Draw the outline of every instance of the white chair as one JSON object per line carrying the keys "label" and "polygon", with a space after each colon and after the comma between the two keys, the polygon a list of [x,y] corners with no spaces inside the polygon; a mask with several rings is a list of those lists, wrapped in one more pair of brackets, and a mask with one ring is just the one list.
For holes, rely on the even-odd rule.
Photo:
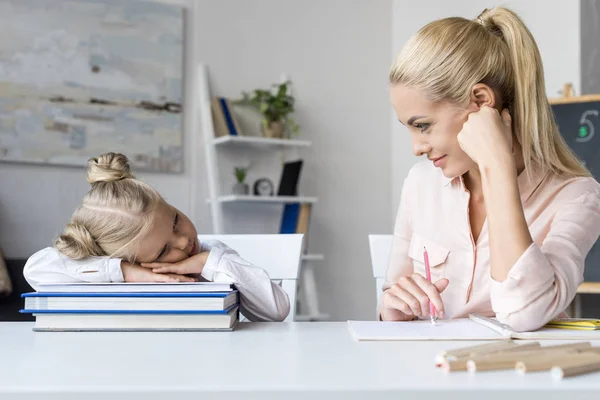
{"label": "white chair", "polygon": [[225,234],[221,235],[198,235],[199,241],[217,240],[222,242],[237,251],[240,256],[249,262],[265,270],[273,281],[279,283],[288,295],[290,302],[290,312],[285,322],[294,321],[296,313],[296,291],[302,251],[303,234]]}
{"label": "white chair", "polygon": [[384,283],[390,255],[393,235],[369,235],[369,241],[373,275],[376,281],[376,287],[377,301],[379,302],[380,297],[382,294],[382,287]]}

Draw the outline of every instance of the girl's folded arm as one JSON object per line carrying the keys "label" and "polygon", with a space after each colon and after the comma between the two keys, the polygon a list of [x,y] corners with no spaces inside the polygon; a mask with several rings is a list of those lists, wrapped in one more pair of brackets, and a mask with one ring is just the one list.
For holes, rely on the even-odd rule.
{"label": "girl's folded arm", "polygon": [[36,290],[40,284],[49,283],[90,282],[124,282],[121,266],[121,259],[105,257],[90,257],[80,260],[74,260],[63,254],[53,247],[47,247],[33,254],[27,261],[23,271],[24,276],[28,283]]}
{"label": "girl's folded arm", "polygon": [[240,292],[241,313],[252,321],[282,321],[288,316],[290,309],[290,302],[287,294],[281,286],[271,280],[267,272],[263,269],[252,264],[240,257],[238,253],[220,241],[210,241],[202,244],[202,251],[211,251],[202,272],[202,277],[210,281],[217,282],[233,283]]}

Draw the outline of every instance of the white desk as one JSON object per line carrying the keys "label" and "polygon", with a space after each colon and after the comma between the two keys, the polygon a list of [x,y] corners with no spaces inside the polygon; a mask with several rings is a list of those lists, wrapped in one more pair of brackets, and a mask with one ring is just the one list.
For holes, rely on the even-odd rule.
{"label": "white desk", "polygon": [[474,375],[464,372],[445,374],[434,367],[433,358],[441,349],[466,346],[469,342],[355,342],[344,322],[323,323],[244,323],[233,333],[32,333],[30,323],[0,323],[0,400],[24,399],[65,400],[78,399],[143,400],[166,399],[270,399],[274,398],[299,399],[427,399],[446,400],[450,399],[507,400],[545,398],[597,399],[600,388],[600,373],[553,382],[547,372],[523,377],[512,371],[489,372]]}

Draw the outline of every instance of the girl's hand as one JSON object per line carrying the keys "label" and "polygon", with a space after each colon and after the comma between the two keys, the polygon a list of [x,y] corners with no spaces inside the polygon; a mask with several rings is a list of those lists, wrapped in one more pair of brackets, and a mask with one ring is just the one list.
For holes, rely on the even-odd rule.
{"label": "girl's hand", "polygon": [[429,317],[429,301],[433,303],[440,318],[444,318],[444,306],[440,294],[445,290],[449,283],[448,279],[443,278],[434,283],[430,282],[418,273],[408,276],[403,276],[394,284],[383,293],[381,313],[381,319],[385,321],[407,321],[412,320],[416,317]]}
{"label": "girl's hand", "polygon": [[139,265],[132,264],[121,261],[121,267],[125,283],[126,282],[193,282],[196,280],[190,277],[174,274],[159,274],[152,271]]}
{"label": "girl's hand", "polygon": [[470,158],[481,167],[483,163],[488,164],[499,160],[503,160],[507,157],[512,157],[513,152],[512,143],[512,120],[509,112],[505,108],[500,115],[497,110],[487,106],[483,106],[479,111],[471,113],[468,117],[457,137],[458,142],[461,147]]}
{"label": "girl's hand", "polygon": [[190,274],[200,274],[202,271],[207,260],[209,253],[210,252],[206,251],[185,259],[176,263],[152,262],[154,263],[141,263],[142,267],[152,269],[152,272],[160,274],[172,273],[181,275]]}

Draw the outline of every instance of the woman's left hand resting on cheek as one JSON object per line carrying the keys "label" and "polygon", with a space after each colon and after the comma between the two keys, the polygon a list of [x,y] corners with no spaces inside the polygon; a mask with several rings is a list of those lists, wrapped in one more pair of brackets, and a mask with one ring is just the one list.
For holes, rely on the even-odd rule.
{"label": "woman's left hand resting on cheek", "polygon": [[168,274],[177,274],[181,275],[194,274],[201,274],[208,258],[209,252],[205,251],[175,263],[158,262],[146,263],[140,263],[143,267],[152,269],[153,273]]}
{"label": "woman's left hand resting on cheek", "polygon": [[512,128],[512,120],[509,111],[505,108],[500,115],[496,109],[483,105],[479,111],[471,113],[468,117],[457,137],[460,146],[471,159],[481,167],[486,166],[490,163],[499,161],[502,162],[513,159]]}
{"label": "woman's left hand resting on cheek", "polygon": [[[513,150],[520,145],[513,142],[512,120],[509,112],[505,109],[500,113],[494,108],[483,106],[478,111],[470,113],[457,137],[460,146],[477,165],[480,172],[482,191],[487,221],[490,252],[490,276],[497,282],[505,282],[513,267],[531,245],[533,241],[524,212],[518,181],[518,174],[524,170],[525,166],[518,163]],[[515,155],[521,155],[520,147]]]}

